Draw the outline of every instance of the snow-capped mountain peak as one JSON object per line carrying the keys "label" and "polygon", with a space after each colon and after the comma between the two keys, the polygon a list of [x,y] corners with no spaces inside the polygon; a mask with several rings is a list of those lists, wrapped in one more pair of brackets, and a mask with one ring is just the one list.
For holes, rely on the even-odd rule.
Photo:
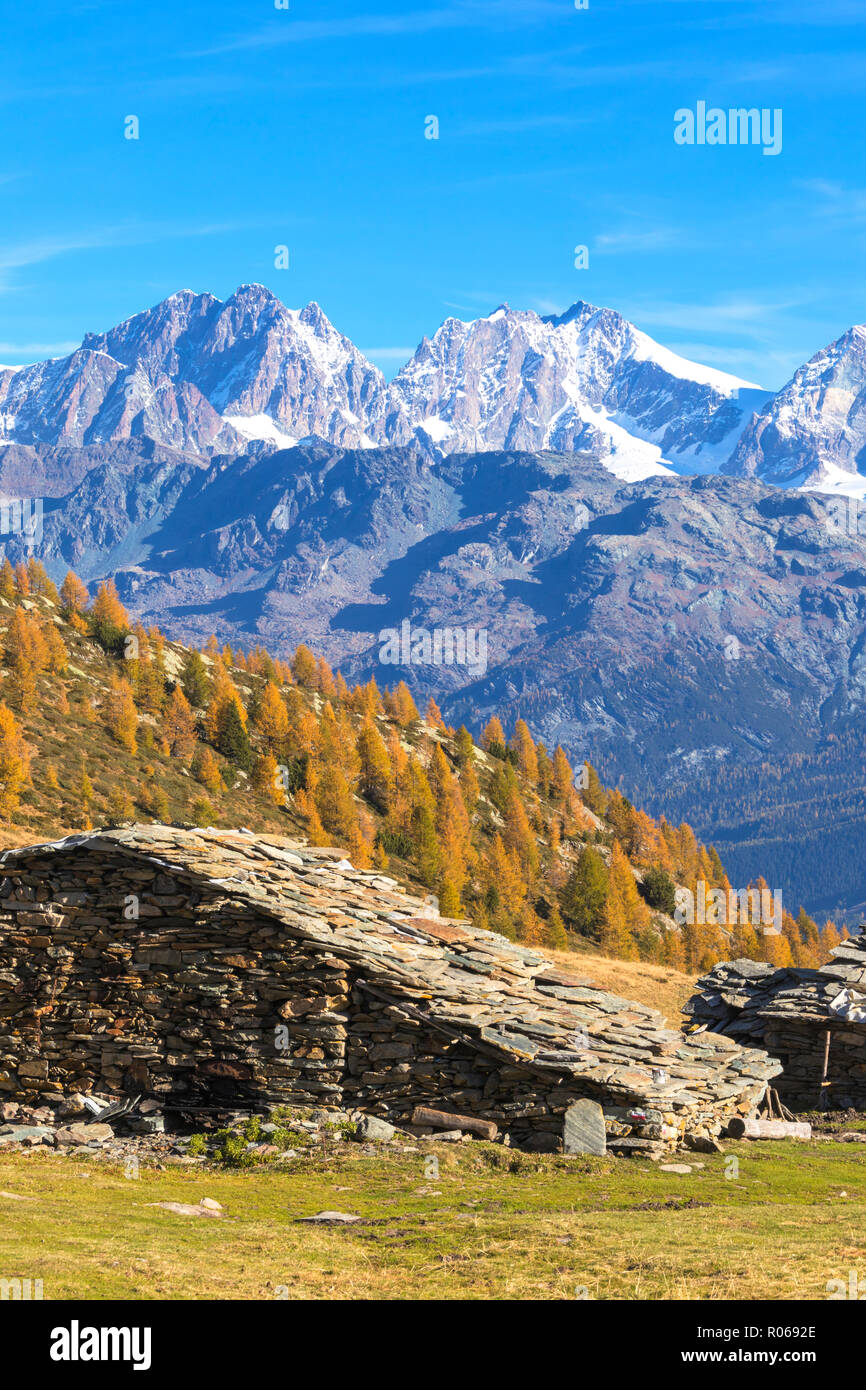
{"label": "snow-capped mountain peak", "polygon": [[390,386],[389,429],[401,443],[411,438],[439,452],[484,449],[589,451],[621,476],[632,478],[673,471],[702,472],[720,467],[752,412],[767,394],[735,377],[685,361],[654,342],[615,311],[578,301],[562,314],[545,316],[501,305],[490,315],[467,322],[450,317],[417,351]]}
{"label": "snow-capped mountain peak", "polygon": [[17,442],[80,445],[142,435],[172,447],[207,453],[218,447],[236,451],[246,440],[259,439],[281,448],[301,437],[316,435],[347,446],[372,444],[384,411],[385,382],[381,374],[329,321],[317,303],[291,311],[263,284],[244,284],[225,301],[184,289],[101,334],[87,333],[80,348],[66,358],[0,374],[0,438]]}
{"label": "snow-capped mountain peak", "polygon": [[729,472],[796,486],[866,493],[866,327],[857,324],[804,365],[775,397],[750,381],[686,359],[660,344],[616,311],[579,300],[560,313],[544,315],[501,303],[485,316],[467,320],[449,316],[417,349],[391,382],[332,324],[317,301],[291,310],[264,284],[242,284],[225,300],[186,288],[102,333],[87,333],[80,348],[64,357],[0,371],[0,443],[80,447],[137,438],[203,457],[286,447],[311,436],[345,447],[415,444],[430,458],[463,451],[509,449],[587,452],[620,477],[635,479],[653,474]]}
{"label": "snow-capped mountain peak", "polygon": [[856,324],[803,365],[775,397],[770,399],[742,436],[724,471],[741,476],[756,476],[773,484],[866,495],[866,327]]}

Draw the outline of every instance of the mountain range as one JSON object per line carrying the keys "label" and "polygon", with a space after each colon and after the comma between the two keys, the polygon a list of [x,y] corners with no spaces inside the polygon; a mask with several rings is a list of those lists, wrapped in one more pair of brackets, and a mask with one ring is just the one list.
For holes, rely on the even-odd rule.
{"label": "mountain range", "polygon": [[[860,864],[866,765],[859,751],[866,687],[866,540],[828,491],[857,498],[866,490],[866,329],[854,328],[804,366],[777,394],[676,357],[613,311],[579,303],[562,315],[544,317],[504,306],[473,323],[448,319],[390,382],[314,306],[289,311],[266,288],[243,285],[227,302],[186,290],[103,334],[89,334],[69,357],[0,372],[0,487],[4,496],[44,498],[37,553],[56,579],[70,566],[89,582],[112,574],[128,607],[185,641],[263,642],[278,653],[305,641],[351,674],[435,691],[448,718],[476,729],[494,711],[526,717],[536,735],[592,762],[644,805],[693,822],[744,881],[760,869],[809,910],[854,908],[866,899],[866,870]],[[486,633],[487,669],[383,665],[381,633],[408,620],[414,628],[472,628]],[[11,536],[5,546],[12,559],[28,550],[25,538]]]}
{"label": "mountain range", "polygon": [[43,455],[46,448],[78,449],[138,440],[205,459],[246,452],[252,447],[285,448],[313,436],[344,447],[412,446],[431,458],[483,449],[588,452],[615,475],[630,480],[664,473],[752,476],[787,486],[866,489],[866,329],[856,326],[802,367],[778,394],[675,355],[612,310],[577,302],[565,314],[544,316],[503,306],[470,323],[449,317],[390,382],[331,324],[317,303],[292,311],[261,285],[243,285],[226,301],[186,289],[104,333],[87,333],[80,347],[66,357],[0,371],[0,446],[17,445]]}

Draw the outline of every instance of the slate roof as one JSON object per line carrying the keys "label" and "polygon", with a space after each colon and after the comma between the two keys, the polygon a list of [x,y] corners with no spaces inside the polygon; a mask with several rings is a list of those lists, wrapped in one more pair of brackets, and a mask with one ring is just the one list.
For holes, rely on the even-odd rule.
{"label": "slate roof", "polygon": [[697,991],[683,1011],[696,1023],[702,1023],[726,1036],[760,1038],[767,1021],[784,1019],[821,1026],[833,1020],[849,1029],[866,1027],[843,1019],[829,1007],[845,988],[866,995],[866,934],[849,939],[831,950],[831,960],[818,969],[779,967],[746,959],[719,963],[697,982]]}
{"label": "slate roof", "polygon": [[[339,850],[315,848],[283,838],[237,831],[140,825],[74,835],[58,842],[8,850],[0,856],[0,876],[29,861],[96,852],[136,858],[159,867],[187,883],[215,887],[282,924],[290,935],[302,937],[314,951],[337,957],[359,970],[366,985],[395,995],[427,1019],[507,1061],[573,1077],[604,1089],[615,1102],[641,1102],[668,1110],[689,1109],[727,1100],[778,1073],[780,1065],[754,1049],[743,1049],[728,1038],[702,1034],[693,1041],[666,1027],[664,1017],[653,1009],[612,995],[578,974],[562,971],[543,953],[514,944],[497,934],[433,915],[428,904],[404,891],[393,879],[378,872],[356,870]],[[662,1068],[665,1077],[653,1079],[652,1070]]]}

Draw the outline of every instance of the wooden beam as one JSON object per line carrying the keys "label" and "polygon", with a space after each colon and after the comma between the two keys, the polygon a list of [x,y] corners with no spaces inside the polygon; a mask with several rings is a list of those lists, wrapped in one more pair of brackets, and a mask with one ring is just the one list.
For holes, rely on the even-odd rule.
{"label": "wooden beam", "polygon": [[475,1117],[444,1112],[426,1107],[416,1106],[413,1112],[411,1122],[415,1126],[457,1130],[458,1129],[477,1134],[481,1139],[494,1140],[498,1133],[498,1127],[494,1122]]}
{"label": "wooden beam", "polygon": [[730,1136],[736,1138],[761,1139],[810,1139],[812,1131],[809,1122],[793,1122],[769,1119],[751,1119],[736,1117],[729,1121],[727,1132]]}

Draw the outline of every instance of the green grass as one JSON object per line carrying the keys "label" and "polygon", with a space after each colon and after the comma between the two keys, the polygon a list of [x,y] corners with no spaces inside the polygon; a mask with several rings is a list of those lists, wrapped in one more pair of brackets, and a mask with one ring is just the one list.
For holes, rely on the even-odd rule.
{"label": "green grass", "polygon": [[[517,1155],[494,1145],[427,1146],[415,1154],[366,1156],[350,1145],[330,1160],[301,1158],[287,1167],[232,1172],[199,1167],[141,1168],[137,1181],[102,1160],[61,1157],[41,1152],[0,1156],[0,1189],[37,1199],[27,1202],[0,1197],[0,1277],[42,1278],[46,1298],[199,1299],[339,1298],[430,1299],[574,1299],[583,1288],[595,1299],[791,1299],[826,1296],[826,1282],[855,1269],[866,1278],[866,1158],[853,1146],[819,1143],[737,1144],[721,1156],[682,1155],[676,1160],[705,1164],[684,1175],[665,1173],[646,1161]],[[222,1219],[186,1218],[146,1205],[158,1201],[196,1202],[212,1196],[226,1208]],[[365,1222],[348,1228],[299,1225],[298,1218],[332,1208],[360,1215]],[[426,1168],[431,1154],[440,1162],[438,1179]],[[725,1177],[733,1157],[739,1164],[738,1178]]]}

